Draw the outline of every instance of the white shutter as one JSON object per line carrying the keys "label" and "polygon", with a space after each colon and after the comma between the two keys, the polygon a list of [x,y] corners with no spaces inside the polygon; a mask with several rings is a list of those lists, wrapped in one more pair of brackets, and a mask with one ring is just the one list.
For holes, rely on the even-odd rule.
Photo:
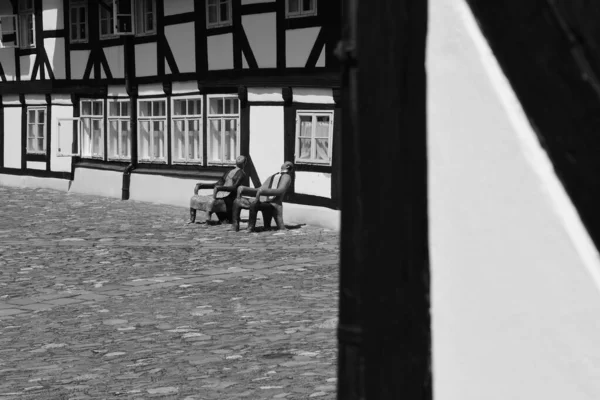
{"label": "white shutter", "polygon": [[[78,156],[80,155],[81,143],[79,118],[58,118],[57,141],[57,157],[65,157]],[[76,151],[73,151],[73,143],[77,142]]]}

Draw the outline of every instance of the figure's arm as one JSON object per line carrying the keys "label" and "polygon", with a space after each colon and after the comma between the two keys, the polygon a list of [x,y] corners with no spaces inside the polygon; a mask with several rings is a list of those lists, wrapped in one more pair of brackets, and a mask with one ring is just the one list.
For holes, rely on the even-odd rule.
{"label": "figure's arm", "polygon": [[239,186],[237,189],[237,199],[241,198],[242,195],[246,195],[250,196],[254,195],[258,195],[260,188],[253,188],[245,186]]}
{"label": "figure's arm", "polygon": [[197,195],[199,190],[202,189],[208,189],[212,188],[217,184],[215,183],[197,183],[195,186],[194,190],[194,194]]}
{"label": "figure's arm", "polygon": [[279,183],[278,188],[260,188],[260,196],[275,196],[282,195],[288,189],[291,184],[291,178],[289,174],[282,174],[282,176]]}
{"label": "figure's arm", "polygon": [[242,182],[246,174],[242,171],[240,171],[234,175],[233,185],[229,186],[226,186],[216,185],[214,189],[214,196],[219,191],[235,192]]}

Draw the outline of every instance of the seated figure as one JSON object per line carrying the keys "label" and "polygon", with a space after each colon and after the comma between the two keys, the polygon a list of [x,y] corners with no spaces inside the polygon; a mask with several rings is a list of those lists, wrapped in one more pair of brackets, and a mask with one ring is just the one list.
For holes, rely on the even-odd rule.
{"label": "seated figure", "polygon": [[[246,162],[246,157],[240,156],[236,158],[236,168],[227,172],[214,184],[207,184],[199,183],[195,185],[194,194],[190,200],[190,223],[194,223],[196,218],[196,211],[201,210],[207,212],[206,223],[210,221],[212,213],[216,213],[220,222],[228,221],[232,220],[232,216],[233,203],[236,196],[236,191],[243,181],[246,176],[244,169]],[[204,196],[198,195],[198,190],[207,188],[213,188],[213,196]]]}
{"label": "seated figure", "polygon": [[[294,165],[287,160],[281,167],[281,171],[269,177],[260,188],[252,188],[244,186],[240,186],[237,191],[237,196],[233,204],[233,211],[232,220],[233,230],[239,231],[239,224],[241,209],[249,209],[249,214],[248,231],[254,231],[258,211],[262,211],[265,229],[270,229],[271,221],[274,216],[278,229],[286,229],[283,220],[283,209],[282,202],[286,192],[292,184],[293,177],[292,177]],[[242,197],[242,194],[249,195],[256,195],[252,198]]]}

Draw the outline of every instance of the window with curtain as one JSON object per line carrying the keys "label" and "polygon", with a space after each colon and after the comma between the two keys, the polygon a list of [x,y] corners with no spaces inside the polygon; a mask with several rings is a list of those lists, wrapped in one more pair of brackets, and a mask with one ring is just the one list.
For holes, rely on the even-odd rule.
{"label": "window with curtain", "polygon": [[81,151],[82,157],[102,158],[104,154],[104,123],[103,100],[81,100],[80,105],[80,122],[82,141]]}
{"label": "window with curtain", "polygon": [[175,163],[198,163],[202,162],[203,143],[202,100],[202,96],[196,96],[192,97],[176,97],[172,99],[172,161]]}
{"label": "window with curtain", "polygon": [[46,107],[27,107],[27,154],[46,154]]}
{"label": "window with curtain", "polygon": [[240,116],[239,109],[239,101],[237,95],[215,96],[210,95],[208,99],[208,162],[214,164],[230,164],[235,162],[235,158],[239,155],[240,148],[239,129]]}
{"label": "window with curtain", "polygon": [[232,23],[232,0],[207,0],[206,4],[207,26],[209,28],[231,25]]}
{"label": "window with curtain", "polygon": [[116,99],[112,100],[108,100],[108,150],[108,159],[127,160],[131,158],[131,139],[130,116],[130,101],[127,99]]}
{"label": "window with curtain", "polygon": [[166,108],[166,99],[153,99],[151,100],[138,100],[138,156],[141,161],[151,161],[166,162],[167,140],[166,121],[167,123]]}
{"label": "window with curtain", "polygon": [[331,165],[332,153],[333,121],[333,111],[298,111],[296,118],[296,142],[295,163],[320,164]]}

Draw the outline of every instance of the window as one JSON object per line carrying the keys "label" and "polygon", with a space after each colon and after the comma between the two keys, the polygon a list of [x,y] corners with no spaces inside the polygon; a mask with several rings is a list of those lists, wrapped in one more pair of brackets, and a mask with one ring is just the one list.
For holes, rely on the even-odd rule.
{"label": "window", "polygon": [[286,0],[286,17],[291,18],[296,17],[313,16],[317,14],[317,0]]}
{"label": "window", "polygon": [[114,23],[114,33],[119,34],[134,34],[134,5],[133,0],[113,0],[113,15],[115,19]]}
{"label": "window", "polygon": [[82,141],[82,145],[81,149],[82,157],[103,157],[104,152],[103,131],[103,125],[104,117],[102,100],[82,100],[81,103],[80,114]]}
{"label": "window", "polygon": [[27,107],[27,154],[46,154],[46,107]]}
{"label": "window", "polygon": [[230,25],[232,24],[232,0],[207,0],[207,27],[211,28]]}
{"label": "window", "polygon": [[136,18],[137,16],[136,24],[136,34],[151,34],[156,32],[156,4],[155,0],[137,0],[136,5]]}
{"label": "window", "polygon": [[202,102],[201,97],[192,97],[190,98],[174,98],[172,101],[172,159],[174,163],[202,162],[202,148],[203,133],[202,124]]}
{"label": "window", "polygon": [[131,142],[130,119],[130,104],[129,100],[117,100],[108,100],[108,159],[130,159],[131,155]]}
{"label": "window", "polygon": [[100,21],[99,25],[100,29],[100,38],[103,39],[113,37],[115,36],[113,11],[112,6],[107,5],[105,1],[100,1],[99,8],[99,15]]}
{"label": "window", "polygon": [[298,111],[296,121],[296,154],[295,159],[296,163],[303,163],[324,164],[331,165],[333,122],[333,112],[320,111],[316,112],[306,111]]}
{"label": "window", "polygon": [[138,100],[138,147],[139,159],[145,161],[166,161],[166,147],[167,143],[166,132],[166,100]]}
{"label": "window", "polygon": [[19,43],[22,48],[32,48],[36,46],[35,35],[35,24],[34,5],[33,0],[20,0],[18,4],[19,4],[19,20],[20,36]]}
{"label": "window", "polygon": [[10,48],[19,47],[18,23],[16,15],[2,15],[0,18],[0,48]]}
{"label": "window", "polygon": [[87,42],[88,38],[87,31],[88,22],[87,1],[75,0],[70,1],[70,38],[71,42]]}
{"label": "window", "polygon": [[213,164],[218,163],[233,163],[239,154],[239,100],[234,94],[230,96],[208,96],[208,162]]}

